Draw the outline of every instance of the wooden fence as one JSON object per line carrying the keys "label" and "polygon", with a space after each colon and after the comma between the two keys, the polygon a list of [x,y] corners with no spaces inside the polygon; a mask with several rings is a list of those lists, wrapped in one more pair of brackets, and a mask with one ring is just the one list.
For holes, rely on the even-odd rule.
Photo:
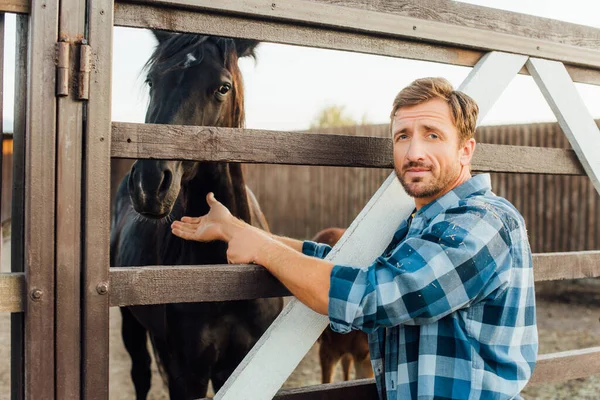
{"label": "wooden fence", "polygon": [[[390,169],[289,166],[275,166],[263,164],[246,165],[246,180],[256,195],[274,232],[291,237],[308,239],[320,230],[331,226],[348,227],[360,211],[390,173]],[[494,172],[492,176],[492,186],[495,193],[510,200],[523,215],[526,221],[532,250],[537,253],[594,250],[600,250],[600,197],[587,176],[575,175],[522,174]],[[478,127],[476,138],[479,143],[564,149],[571,148],[558,123],[538,123],[534,124]],[[389,125],[383,124],[320,129],[320,133],[387,138],[389,134]]]}
{"label": "wooden fence", "polygon": [[[561,104],[557,91],[578,105],[571,81],[600,84],[600,30],[534,17],[444,1],[288,0],[261,1],[163,0],[86,0],[0,0],[0,12],[18,12],[17,76],[14,160],[15,190],[13,194],[13,273],[0,275],[0,312],[13,312],[13,398],[62,398],[108,399],[108,310],[112,306],[254,298],[280,295],[286,291],[259,266],[234,266],[109,268],[109,158],[153,158],[350,167],[391,168],[391,139],[260,131],[206,127],[176,127],[110,122],[112,37],[113,25],[239,37],[416,59],[476,67],[462,87],[487,111],[514,71],[497,70],[497,59],[534,76],[560,117],[565,131],[577,145],[574,150],[481,144],[474,162],[474,170],[499,173],[589,175],[599,191],[597,154],[589,155],[597,147],[600,134],[582,108]],[[326,318],[318,316],[292,301],[270,329],[268,339],[261,340],[217,396],[221,399],[271,398],[326,324]],[[373,258],[378,251],[373,244],[383,242],[391,226],[384,217],[396,206],[388,200],[402,198],[402,211],[393,217],[404,218],[411,201],[403,195],[394,179],[387,179],[333,256]],[[572,379],[600,373],[600,347],[540,356],[531,383]],[[600,276],[600,251],[533,255],[536,281]],[[358,393],[372,394],[373,380],[280,393],[279,399],[321,398],[351,398]],[[209,292],[199,291],[197,285],[181,286],[181,281],[202,283],[213,273],[234,275],[236,282],[214,281]],[[69,71],[87,85],[86,90],[70,90]],[[160,278],[160,297],[150,290]],[[88,55],[94,67],[82,66]],[[547,71],[555,77],[556,85],[548,80]],[[213,145],[208,149],[202,144],[209,139]]]}

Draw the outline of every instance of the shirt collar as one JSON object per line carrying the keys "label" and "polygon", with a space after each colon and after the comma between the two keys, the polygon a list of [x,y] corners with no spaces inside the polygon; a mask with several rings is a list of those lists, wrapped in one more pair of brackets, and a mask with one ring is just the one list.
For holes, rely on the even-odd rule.
{"label": "shirt collar", "polygon": [[435,200],[427,204],[420,209],[415,216],[415,218],[420,217],[429,220],[433,218],[445,210],[454,205],[459,201],[480,193],[482,194],[491,190],[491,179],[490,174],[479,174],[474,176],[462,184]]}

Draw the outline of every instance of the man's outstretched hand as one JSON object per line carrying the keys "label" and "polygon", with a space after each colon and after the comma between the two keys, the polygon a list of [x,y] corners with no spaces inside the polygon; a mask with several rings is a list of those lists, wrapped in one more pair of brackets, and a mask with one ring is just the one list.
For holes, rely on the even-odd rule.
{"label": "man's outstretched hand", "polygon": [[264,245],[272,240],[267,233],[251,226],[233,216],[223,204],[216,200],[213,193],[208,193],[207,202],[210,208],[209,213],[201,217],[183,217],[181,221],[173,221],[172,228],[173,234],[184,239],[205,242],[218,240],[228,242],[227,256],[228,262],[239,264],[257,262],[258,256]]}
{"label": "man's outstretched hand", "polygon": [[219,240],[229,242],[236,229],[244,226],[243,222],[234,217],[224,205],[215,199],[214,195],[211,191],[206,198],[210,208],[209,213],[201,217],[184,217],[179,221],[174,221],[171,227],[173,234],[184,239],[205,242]]}

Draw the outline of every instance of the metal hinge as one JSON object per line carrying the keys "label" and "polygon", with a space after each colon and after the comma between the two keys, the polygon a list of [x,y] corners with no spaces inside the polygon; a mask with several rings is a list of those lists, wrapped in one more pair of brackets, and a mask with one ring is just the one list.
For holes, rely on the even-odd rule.
{"label": "metal hinge", "polygon": [[77,61],[78,67],[76,68],[77,79],[75,80],[77,89],[76,98],[80,100],[89,100],[89,85],[91,66],[91,47],[83,42],[74,45],[67,41],[59,41],[56,46],[56,65],[57,69],[56,92],[56,96],[68,96],[71,88],[71,58],[72,54],[71,49],[72,46],[79,48]]}

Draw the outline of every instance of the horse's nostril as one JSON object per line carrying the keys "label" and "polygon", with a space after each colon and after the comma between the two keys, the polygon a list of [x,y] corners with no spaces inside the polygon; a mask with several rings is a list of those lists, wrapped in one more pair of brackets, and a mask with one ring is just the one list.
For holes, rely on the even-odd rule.
{"label": "horse's nostril", "polygon": [[163,173],[163,179],[160,185],[159,190],[159,194],[163,194],[167,191],[168,191],[171,185],[172,179],[172,174],[170,170],[165,170]]}

